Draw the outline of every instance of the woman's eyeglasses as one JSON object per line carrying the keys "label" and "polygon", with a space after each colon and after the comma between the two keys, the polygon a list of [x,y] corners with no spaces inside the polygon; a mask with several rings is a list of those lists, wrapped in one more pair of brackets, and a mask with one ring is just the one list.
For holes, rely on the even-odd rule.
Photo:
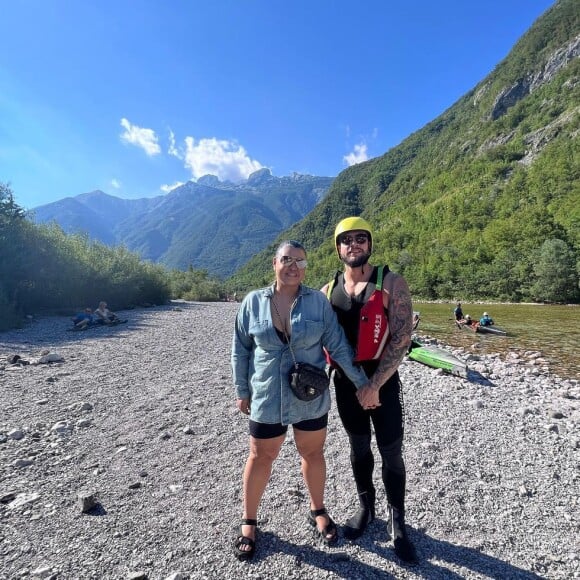
{"label": "woman's eyeglasses", "polygon": [[280,256],[280,263],[285,266],[289,266],[295,263],[299,269],[305,269],[307,266],[307,260],[302,258],[297,258],[289,256]]}
{"label": "woman's eyeglasses", "polygon": [[348,246],[355,242],[360,245],[367,243],[369,238],[367,234],[358,234],[353,236],[349,235],[345,235],[340,238],[339,239],[340,244]]}

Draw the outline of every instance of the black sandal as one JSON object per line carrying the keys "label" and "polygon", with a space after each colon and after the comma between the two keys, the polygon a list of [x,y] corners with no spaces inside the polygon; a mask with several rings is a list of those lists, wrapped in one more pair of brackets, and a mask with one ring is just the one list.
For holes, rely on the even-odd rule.
{"label": "black sandal", "polygon": [[[338,532],[336,524],[328,514],[326,508],[322,508],[317,510],[311,510],[308,518],[308,522],[315,530],[315,536],[327,546],[335,544],[338,539]],[[316,517],[326,515],[328,519],[328,523],[322,530],[318,529]]]}
{"label": "black sandal", "polygon": [[[241,526],[248,525],[257,527],[257,519],[241,519],[240,532],[234,543],[234,556],[240,561],[246,561],[252,559],[256,551],[255,540],[243,535],[241,530]],[[242,546],[248,546],[251,548],[247,550],[241,550]]]}

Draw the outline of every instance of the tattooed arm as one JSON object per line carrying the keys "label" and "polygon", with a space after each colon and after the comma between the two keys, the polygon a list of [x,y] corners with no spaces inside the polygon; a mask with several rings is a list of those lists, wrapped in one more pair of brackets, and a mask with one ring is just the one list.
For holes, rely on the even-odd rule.
{"label": "tattooed arm", "polygon": [[413,308],[409,288],[404,278],[390,271],[385,277],[383,285],[383,301],[388,317],[390,338],[381,356],[378,367],[371,378],[371,388],[378,390],[395,372],[406,354],[411,343]]}

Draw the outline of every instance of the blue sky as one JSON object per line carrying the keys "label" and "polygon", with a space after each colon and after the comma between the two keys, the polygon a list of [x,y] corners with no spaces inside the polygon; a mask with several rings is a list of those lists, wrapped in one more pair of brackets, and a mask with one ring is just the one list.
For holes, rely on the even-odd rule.
{"label": "blue sky", "polygon": [[295,172],[333,177],[350,164],[379,156],[443,112],[493,70],[527,29],[553,4],[553,0],[427,0],[346,2],[342,0],[0,0],[0,182],[10,182],[17,203],[26,209],[97,189],[125,199],[161,195],[173,186],[209,173],[235,181],[264,166],[280,177]]}

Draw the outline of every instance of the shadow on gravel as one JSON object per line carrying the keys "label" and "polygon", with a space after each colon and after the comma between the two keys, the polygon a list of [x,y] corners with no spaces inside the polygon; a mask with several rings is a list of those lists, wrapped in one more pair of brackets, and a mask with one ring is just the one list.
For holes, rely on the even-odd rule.
{"label": "shadow on gravel", "polygon": [[258,548],[253,562],[258,563],[272,555],[282,553],[294,558],[294,569],[299,569],[304,565],[331,572],[339,577],[351,580],[358,579],[370,579],[383,580],[396,579],[397,577],[384,571],[380,568],[353,559],[347,552],[341,550],[342,541],[337,546],[329,549],[313,546],[297,545],[282,539],[274,533],[265,531],[260,533],[257,544]]}
{"label": "shadow on gravel", "polygon": [[484,376],[479,372],[469,368],[468,373],[467,380],[470,382],[482,385],[483,386],[487,386],[491,387],[496,386],[488,378]]}
{"label": "shadow on gravel", "polygon": [[[405,569],[417,577],[427,579],[442,578],[454,580],[461,580],[466,576],[450,569],[446,564],[490,578],[500,580],[543,580],[543,577],[513,565],[475,549],[453,544],[442,540],[436,539],[409,526],[410,536],[416,546],[419,560],[417,565],[408,566],[401,562],[395,554],[387,530],[386,521],[378,519],[371,526],[370,533],[354,543],[362,550],[372,553],[385,561]],[[294,570],[306,565],[333,573],[337,577],[352,580],[386,580],[399,578],[401,576],[388,572],[380,566],[364,563],[342,548],[351,543],[341,538],[337,546],[329,549],[321,547],[292,544],[271,532],[260,532],[257,543],[258,547],[253,563],[260,563],[276,553],[284,553],[294,558]]]}
{"label": "shadow on gravel", "polygon": [[467,569],[486,577],[501,580],[507,579],[514,580],[543,580],[544,577],[518,567],[473,548],[457,545],[431,537],[415,529],[411,536],[416,543],[420,560],[420,564],[415,571],[418,575],[428,579],[441,577],[461,579],[465,577],[453,572],[437,562],[447,563]]}
{"label": "shadow on gravel", "polygon": [[[410,526],[406,526],[410,537],[415,544],[419,561],[417,565],[408,567],[415,575],[428,579],[439,578],[462,580],[464,576],[448,568],[444,563],[463,568],[486,577],[501,580],[507,579],[514,580],[543,580],[543,577],[472,548],[458,545],[434,538]],[[380,525],[380,531],[364,541],[363,547],[385,559],[393,561],[403,567],[407,567],[395,556],[391,542],[387,547],[383,544],[390,540],[387,530],[387,522],[378,518],[372,526]]]}
{"label": "shadow on gravel", "polygon": [[102,516],[107,515],[107,511],[106,510],[100,503],[98,503],[90,510],[85,512],[84,511],[85,515],[92,516]]}

